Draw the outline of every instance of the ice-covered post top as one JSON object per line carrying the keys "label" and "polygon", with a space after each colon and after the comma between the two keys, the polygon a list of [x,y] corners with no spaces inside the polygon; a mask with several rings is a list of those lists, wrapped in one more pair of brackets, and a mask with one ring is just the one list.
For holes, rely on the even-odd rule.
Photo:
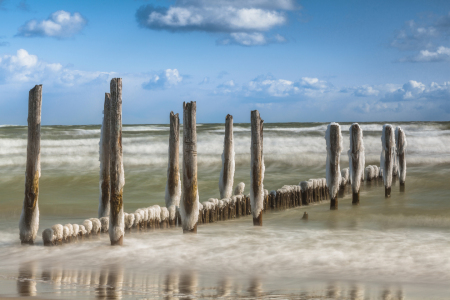
{"label": "ice-covered post top", "polygon": [[170,113],[170,124],[169,147],[169,153],[167,175],[167,181],[165,191],[165,204],[169,211],[169,223],[171,226],[175,226],[176,216],[176,208],[179,207],[180,200],[181,194],[181,183],[179,169],[179,133],[180,131],[179,114],[174,114],[172,110]]}
{"label": "ice-covered post top", "polygon": [[199,211],[199,200],[197,174],[197,145],[196,122],[196,101],[185,103],[183,103],[183,172],[182,195],[183,195],[180,207],[180,213],[182,220],[183,233],[189,233],[187,232],[196,233],[197,231],[197,227]]}
{"label": "ice-covered post top", "polygon": [[380,166],[383,170],[383,179],[385,187],[385,197],[390,197],[392,180],[394,159],[395,151],[395,140],[393,127],[389,124],[385,124],[383,127],[381,140],[382,142],[382,150],[380,160]]}
{"label": "ice-covered post top", "polygon": [[406,160],[405,155],[407,143],[406,139],[406,135],[401,127],[397,127],[395,133],[396,138],[396,142],[398,161],[399,166],[398,171],[400,186],[404,186],[405,185],[406,177]]}
{"label": "ice-covered post top", "polygon": [[262,226],[262,213],[264,197],[264,188],[263,184],[265,167],[264,165],[263,148],[263,122],[258,111],[256,110],[251,111],[251,177],[250,200],[253,217],[253,222],[255,226]]}
{"label": "ice-covered post top", "polygon": [[99,181],[100,190],[98,216],[100,218],[109,216],[110,208],[110,155],[111,147],[110,143],[111,131],[110,129],[111,125],[111,100],[110,93],[105,93],[105,97],[103,115],[104,113],[103,120],[101,130],[101,135],[99,144],[100,178],[100,183]]}
{"label": "ice-covered post top", "polygon": [[109,237],[110,236],[111,245],[123,245],[124,227],[123,196],[123,189],[125,182],[123,164],[122,139],[122,78],[113,78],[110,83],[111,105],[111,131],[110,142],[111,146],[110,169],[111,190],[110,199]]}
{"label": "ice-covered post top", "polygon": [[40,169],[40,130],[41,118],[42,96],[42,85],[37,85],[29,91],[28,112],[28,130],[27,153],[26,167],[25,194],[22,211],[19,222],[20,238],[22,244],[33,244],[36,237],[39,226],[39,209],[38,205]]}
{"label": "ice-covered post top", "polygon": [[220,174],[219,185],[220,195],[221,199],[227,198],[231,198],[233,191],[234,178],[235,166],[235,157],[233,135],[233,117],[228,114],[225,121],[225,128],[224,147],[222,157],[222,168]]}
{"label": "ice-covered post top", "polygon": [[326,178],[330,196],[330,209],[334,210],[338,209],[338,205],[337,194],[339,190],[341,172],[340,171],[340,154],[342,150],[342,138],[340,126],[339,124],[334,122],[329,124],[327,128],[325,137],[326,141],[327,154],[326,169]]}
{"label": "ice-covered post top", "polygon": [[359,124],[355,123],[350,126],[349,130],[350,138],[350,148],[348,152],[349,159],[350,179],[352,187],[353,197],[352,202],[354,205],[359,204],[359,193],[361,180],[364,174],[365,160],[365,156],[363,140],[363,132]]}

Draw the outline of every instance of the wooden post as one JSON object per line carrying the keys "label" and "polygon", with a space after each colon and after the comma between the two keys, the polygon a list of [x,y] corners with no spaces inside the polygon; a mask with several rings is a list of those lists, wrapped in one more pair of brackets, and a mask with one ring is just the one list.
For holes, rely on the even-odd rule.
{"label": "wooden post", "polygon": [[19,222],[20,238],[22,244],[33,244],[36,237],[39,226],[39,209],[38,205],[39,187],[39,180],[41,172],[40,165],[40,136],[41,118],[42,96],[42,85],[37,85],[29,91],[28,108],[28,130],[27,153],[26,168],[25,191],[25,195],[23,203],[23,207]]}
{"label": "wooden post", "polygon": [[396,138],[396,143],[398,159],[399,166],[398,171],[399,173],[400,191],[404,191],[405,189],[406,173],[406,161],[405,156],[407,143],[405,134],[402,128],[397,126],[395,134]]}
{"label": "wooden post", "polygon": [[326,132],[327,154],[327,161],[326,170],[327,184],[329,189],[330,197],[330,210],[338,210],[338,203],[337,194],[339,190],[340,178],[340,155],[342,148],[342,139],[341,132],[339,124],[335,123],[329,124]]}
{"label": "wooden post", "polygon": [[386,198],[390,197],[391,191],[392,177],[394,160],[395,150],[395,144],[394,131],[392,125],[387,124],[383,126],[382,137],[382,151],[380,164],[383,169],[383,178],[385,189],[385,196]]}
{"label": "wooden post", "polygon": [[251,206],[253,217],[253,224],[256,226],[262,226],[262,214],[264,195],[263,181],[264,177],[264,173],[263,142],[263,122],[258,111],[256,110],[251,111],[251,187],[250,192],[251,201]]}
{"label": "wooden post", "polygon": [[111,245],[123,245],[124,227],[123,198],[123,189],[125,182],[123,166],[122,137],[122,78],[113,78],[110,83],[111,109],[111,136],[110,142],[111,146],[110,169],[111,189],[110,202],[109,233]]}
{"label": "wooden post", "polygon": [[222,157],[222,169],[221,169],[219,182],[220,198],[222,199],[231,197],[233,192],[234,177],[235,167],[235,154],[234,150],[233,129],[233,117],[228,114],[225,121],[225,128],[224,147]]}
{"label": "wooden post", "polygon": [[166,206],[169,211],[169,225],[172,227],[176,225],[176,212],[180,202],[181,192],[181,183],[179,169],[179,133],[180,131],[179,114],[174,114],[172,110],[170,113],[170,124],[169,147],[169,157],[167,173],[167,182],[165,192],[165,202]]}
{"label": "wooden post", "polygon": [[180,210],[182,221],[183,233],[197,233],[197,226],[199,210],[198,182],[197,181],[197,145],[196,122],[196,102],[194,101],[187,103],[183,102],[183,182],[182,186],[183,190],[183,198],[180,206]]}
{"label": "wooden post", "polygon": [[110,126],[111,128],[111,98],[109,93],[105,93],[104,109],[103,114],[104,114],[103,121],[101,129],[100,150],[100,195],[98,213],[98,218],[107,217],[109,216],[110,206],[110,154],[111,148],[110,144],[111,132]]}
{"label": "wooden post", "polygon": [[349,165],[350,167],[350,178],[352,186],[352,204],[357,205],[360,203],[359,194],[361,179],[364,171],[365,161],[365,157],[363,141],[363,133],[358,123],[353,123],[350,127],[349,131],[350,135]]}

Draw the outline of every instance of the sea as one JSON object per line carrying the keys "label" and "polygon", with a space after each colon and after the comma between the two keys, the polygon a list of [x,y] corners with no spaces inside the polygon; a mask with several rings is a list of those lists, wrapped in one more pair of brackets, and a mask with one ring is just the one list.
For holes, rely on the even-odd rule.
{"label": "sea", "polygon": [[[382,181],[364,182],[361,187],[359,206],[352,205],[351,192],[339,196],[339,210],[330,212],[329,201],[285,210],[274,210],[263,213],[263,227],[254,227],[250,216],[199,226],[197,235],[183,233],[180,227],[125,235],[123,247],[111,247],[107,233],[91,240],[54,247],[44,247],[41,236],[43,230],[55,224],[81,224],[85,219],[97,217],[99,198],[99,153],[100,125],[41,126],[41,171],[39,197],[40,223],[38,235],[33,246],[20,245],[18,224],[24,197],[27,126],[0,125],[0,297],[33,297],[39,299],[363,299],[450,299],[450,122],[402,122],[390,124],[404,128],[407,141],[406,156],[407,170],[405,191],[400,191],[399,181],[394,178],[391,197],[385,199]],[[325,177],[326,148],[325,135],[327,123],[266,123],[264,127],[264,155],[265,165],[264,188],[270,191],[306,180]],[[123,125],[123,156],[125,176],[124,197],[124,211],[130,213],[139,208],[157,204],[163,206],[168,162],[169,126],[163,124]],[[219,180],[225,128],[223,124],[197,124],[198,182],[200,202],[219,197]],[[249,193],[250,177],[250,123],[234,123],[234,138],[236,165],[234,184],[245,182],[245,194]],[[380,165],[382,123],[361,123],[367,165]],[[341,123],[344,145],[340,162],[341,169],[348,167],[349,129],[351,123]],[[309,220],[301,220],[304,212],[308,212]]]}

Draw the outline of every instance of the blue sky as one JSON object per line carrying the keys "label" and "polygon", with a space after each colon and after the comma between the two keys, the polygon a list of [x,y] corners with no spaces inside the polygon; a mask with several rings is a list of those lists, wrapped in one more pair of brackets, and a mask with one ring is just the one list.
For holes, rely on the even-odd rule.
{"label": "blue sky", "polygon": [[43,84],[43,124],[97,124],[101,122],[104,93],[109,91],[109,79],[123,77],[123,122],[127,124],[167,123],[170,110],[182,113],[182,101],[197,101],[197,122],[223,122],[227,113],[233,114],[235,122],[249,122],[250,110],[258,109],[266,122],[388,121],[450,120],[450,1],[379,1],[210,0],[142,1],[26,1],[0,0],[0,124],[26,124],[28,91],[36,84]]}

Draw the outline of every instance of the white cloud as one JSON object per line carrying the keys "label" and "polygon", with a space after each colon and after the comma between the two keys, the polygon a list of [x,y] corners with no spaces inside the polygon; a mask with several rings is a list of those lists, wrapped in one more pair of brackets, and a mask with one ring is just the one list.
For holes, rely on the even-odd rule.
{"label": "white cloud", "polygon": [[178,73],[180,72],[176,69],[166,69],[166,70],[156,75],[153,75],[149,81],[143,83],[142,86],[145,89],[151,90],[152,89],[164,89],[172,87],[178,85],[183,79],[183,77]]}
{"label": "white cloud", "polygon": [[341,92],[346,93],[351,92],[352,95],[358,97],[363,97],[378,96],[380,92],[377,88],[372,87],[372,86],[365,85],[363,86],[349,88],[345,88],[341,90]]}
{"label": "white cloud", "polygon": [[277,79],[270,76],[265,76],[261,75],[245,84],[241,85],[236,84],[233,80],[228,81],[216,87],[215,93],[220,93],[227,94],[232,93],[239,94],[245,97],[276,97],[278,98],[299,95],[309,97],[313,97],[332,91],[332,85],[327,82],[317,78],[305,77],[298,81],[294,81],[285,79]]}
{"label": "white cloud", "polygon": [[253,46],[262,45],[275,42],[286,42],[285,38],[277,34],[271,39],[266,38],[263,32],[266,32],[276,27],[286,24],[287,20],[286,11],[300,8],[291,0],[251,0],[243,1],[231,0],[210,1],[200,0],[188,1],[177,1],[174,5],[167,8],[148,5],[140,7],[136,13],[137,20],[140,25],[147,28],[157,30],[180,31],[197,31],[221,33],[225,33],[229,34],[229,38],[220,40],[218,44],[237,44],[247,46]]}
{"label": "white cloud", "polygon": [[450,33],[450,13],[438,18],[434,17],[430,17],[423,19],[421,25],[413,20],[406,22],[403,28],[397,32],[390,45],[397,48],[400,50],[416,51],[414,55],[399,59],[400,62],[435,62],[450,61],[450,55],[449,41]]}
{"label": "white cloud", "polygon": [[17,35],[25,37],[45,37],[64,38],[68,38],[73,36],[81,31],[87,24],[87,20],[80,14],[76,12],[77,13],[72,13],[61,10],[53,13],[45,20],[39,21],[35,20],[31,20],[27,22],[19,28]]}
{"label": "white cloud", "polygon": [[64,68],[60,63],[48,63],[38,59],[37,55],[29,54],[25,49],[19,49],[15,55],[5,55],[0,58],[0,84],[11,83],[43,83],[70,86],[85,84],[97,81],[107,81],[112,75],[112,73],[104,72],[89,72]]}
{"label": "white cloud", "polygon": [[433,100],[446,101],[450,101],[450,82],[444,82],[443,84],[439,84],[434,82],[427,86],[423,83],[412,80],[406,83],[400,88],[390,92],[387,92],[384,96],[380,101],[385,102],[392,102],[415,101],[429,101]]}
{"label": "white cloud", "polygon": [[435,62],[446,61],[450,60],[450,48],[449,48],[443,46],[436,48],[436,51],[422,50],[415,56],[401,59],[401,61],[420,62]]}

